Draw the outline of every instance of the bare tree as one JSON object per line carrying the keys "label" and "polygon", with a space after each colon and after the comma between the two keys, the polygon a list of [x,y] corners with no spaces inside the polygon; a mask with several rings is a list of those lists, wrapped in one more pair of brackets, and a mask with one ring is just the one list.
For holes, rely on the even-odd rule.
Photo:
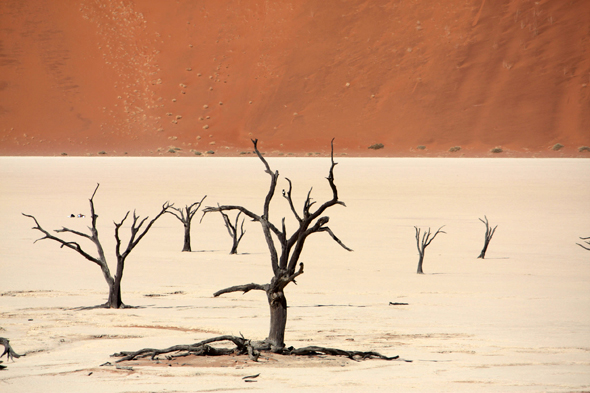
{"label": "bare tree", "polygon": [[488,246],[492,238],[497,227],[497,225],[492,229],[490,228],[487,217],[484,214],[485,221],[480,218],[479,219],[481,222],[485,224],[486,228],[485,239],[484,246],[478,258],[484,259],[487,251]]}
{"label": "bare tree", "polygon": [[[301,348],[285,347],[284,338],[287,316],[287,302],[284,293],[285,287],[303,273],[303,264],[297,265],[307,237],[316,232],[326,232],[341,246],[347,250],[352,251],[342,243],[326,225],[330,218],[322,215],[327,209],[335,205],[345,205],[338,198],[337,188],[334,182],[333,170],[336,164],[333,158],[333,139],[330,171],[327,179],[332,191],[332,198],[312,212],[312,208],[316,202],[311,200],[311,190],[308,192],[301,215],[295,209],[292,197],[292,184],[288,178],[289,190],[283,190],[283,196],[288,202],[292,212],[298,223],[298,228],[289,236],[286,229],[285,218],[282,219],[280,229],[270,221],[270,204],[275,192],[279,173],[272,170],[257,148],[257,140],[253,140],[255,152],[265,167],[265,172],[271,176],[270,188],[264,202],[262,215],[258,215],[241,206],[227,205],[204,208],[203,215],[212,212],[222,212],[235,210],[261,224],[270,253],[271,265],[274,273],[270,283],[261,285],[253,283],[229,287],[216,292],[214,296],[232,292],[256,290],[265,291],[270,309],[270,329],[268,337],[262,341],[252,341],[242,337],[225,335],[186,345],[176,345],[163,349],[146,348],[136,351],[124,351],[112,355],[120,358],[117,362],[126,361],[148,357],[155,361],[159,355],[165,355],[168,360],[191,355],[200,356],[216,356],[233,354],[238,355],[247,354],[251,360],[257,361],[261,351],[271,351],[285,355],[299,355],[308,356],[321,355],[344,356],[354,360],[375,358],[379,359],[408,361],[395,356],[389,357],[372,351],[364,352],[312,346]],[[234,349],[212,347],[208,344],[229,341],[235,345]],[[280,244],[280,257],[275,244],[275,238]]]}
{"label": "bare tree", "polygon": [[434,239],[439,233],[447,233],[440,230],[445,226],[441,226],[432,236],[431,232],[429,227],[428,231],[423,233],[421,238],[421,229],[415,227],[416,235],[417,246],[419,253],[419,261],[417,271],[418,274],[423,274],[423,269],[422,269],[424,257],[425,249]]}
{"label": "bare tree", "polygon": [[239,226],[239,219],[242,213],[240,210],[236,216],[234,225],[230,220],[228,215],[221,210],[219,210],[224,220],[224,223],[232,240],[232,247],[229,255],[237,254],[238,246],[244,234],[245,234],[244,225],[245,218],[243,218],[241,223]]}
{"label": "bare tree", "polygon": [[196,202],[190,205],[191,206],[187,205],[183,208],[178,208],[171,206],[169,207],[173,210],[167,210],[166,212],[175,216],[179,220],[181,221],[184,227],[184,242],[182,252],[192,252],[191,243],[191,222],[195,214],[198,210],[204,200],[207,196],[205,195],[200,202]]}
{"label": "bare tree", "polygon": [[157,219],[163,215],[171,205],[167,202],[163,205],[161,211],[142,229],[143,224],[147,221],[149,217],[141,218],[134,212],[130,230],[131,234],[127,245],[122,251],[119,233],[121,227],[129,215],[129,210],[124,217],[119,223],[114,222],[115,228],[115,236],[116,242],[115,253],[117,261],[116,274],[113,276],[110,271],[101,242],[100,243],[96,222],[98,217],[95,213],[95,209],[93,199],[99,187],[98,183],[90,199],[90,211],[91,225],[89,234],[63,227],[54,231],[58,233],[69,233],[89,240],[96,246],[98,256],[93,256],[86,252],[82,248],[77,242],[65,240],[55,236],[41,227],[37,220],[34,216],[22,213],[24,216],[32,218],[36,225],[33,229],[43,232],[44,236],[34,242],[46,239],[53,240],[61,244],[60,248],[67,247],[77,252],[88,260],[98,265],[101,269],[109,288],[109,293],[107,302],[99,307],[108,308],[124,308],[125,306],[122,301],[121,290],[121,282],[126,259],[132,251],[147,233]]}
{"label": "bare tree", "polygon": [[[590,245],[590,237],[585,237],[587,238],[580,237],[580,239],[584,241],[586,244]],[[590,248],[582,244],[578,243],[576,243],[576,244],[585,249],[590,251]]]}
{"label": "bare tree", "polygon": [[[287,317],[287,302],[284,292],[285,287],[303,273],[303,263],[298,263],[306,240],[312,234],[322,232],[328,233],[337,243],[348,251],[352,251],[339,240],[327,225],[329,217],[321,215],[329,208],[336,205],[346,205],[338,197],[337,187],[334,182],[333,170],[336,164],[333,157],[333,140],[332,144],[331,165],[327,179],[332,192],[332,198],[321,205],[316,210],[312,210],[316,202],[311,200],[311,189],[308,193],[301,214],[297,212],[292,197],[292,182],[288,179],[289,186],[288,190],[283,190],[283,196],[287,201],[298,224],[298,228],[288,236],[284,217],[279,228],[270,221],[270,204],[275,192],[279,175],[278,171],[273,172],[267,162],[257,148],[257,140],[253,140],[255,152],[264,165],[265,171],[271,178],[270,187],[263,204],[263,213],[259,215],[241,206],[229,205],[223,205],[215,207],[206,207],[203,213],[237,210],[261,225],[270,254],[273,276],[269,284],[257,284],[253,283],[226,288],[214,293],[215,297],[227,293],[241,291],[245,293],[251,290],[260,290],[266,293],[270,309],[270,330],[268,336],[260,346],[275,352],[280,352],[285,348],[284,339]],[[280,245],[280,256],[275,245],[275,237]]]}

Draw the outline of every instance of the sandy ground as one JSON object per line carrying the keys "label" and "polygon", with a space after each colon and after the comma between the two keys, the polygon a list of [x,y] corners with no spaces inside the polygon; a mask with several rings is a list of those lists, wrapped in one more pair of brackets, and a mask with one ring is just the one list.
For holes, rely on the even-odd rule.
{"label": "sandy ground", "polygon": [[[266,283],[272,274],[260,227],[248,221],[239,256],[228,256],[231,243],[219,216],[206,216],[200,225],[195,221],[192,253],[182,253],[182,225],[171,214],[161,218],[128,259],[123,282],[123,301],[138,308],[119,310],[75,310],[105,302],[107,287],[97,266],[47,240],[32,244],[40,236],[21,212],[35,215],[43,227],[85,229],[89,219],[68,218],[71,213],[88,213],[88,200],[97,182],[101,184],[95,198],[100,236],[111,262],[114,254],[113,220],[120,220],[128,209],[153,217],[166,199],[183,206],[208,195],[204,205],[237,202],[259,212],[269,181],[255,158],[0,158],[0,336],[8,337],[17,352],[26,354],[0,373],[0,392],[103,392],[288,391],[553,392],[590,391],[590,253],[575,245],[580,236],[589,236],[590,162],[584,159],[384,159],[340,158],[335,181],[346,206],[330,210],[330,227],[354,252],[348,253],[322,233],[311,238],[303,255],[306,270],[295,285],[288,286],[289,315],[286,344],[298,347],[314,344],[354,350],[372,350],[414,361],[410,363],[375,360],[358,362],[337,358],[298,359],[274,357],[253,363],[241,358],[196,361],[189,359],[150,365],[131,363],[132,370],[104,365],[116,351],[192,343],[215,335],[234,334],[260,340],[267,335],[268,309],[263,293],[233,294],[214,299],[211,294],[222,287],[251,282]],[[318,202],[330,195],[325,177],[330,163],[326,158],[271,158],[270,165],[292,180],[298,204],[311,186]],[[416,275],[417,254],[413,226],[425,228],[445,225],[446,234],[439,235],[426,251],[425,275]],[[477,219],[485,215],[498,228],[484,261],[476,259],[483,244],[484,226]],[[277,220],[288,213],[283,198],[276,196],[273,213]],[[408,306],[391,306],[388,302],[404,302]],[[241,378],[257,374],[254,383]]]}

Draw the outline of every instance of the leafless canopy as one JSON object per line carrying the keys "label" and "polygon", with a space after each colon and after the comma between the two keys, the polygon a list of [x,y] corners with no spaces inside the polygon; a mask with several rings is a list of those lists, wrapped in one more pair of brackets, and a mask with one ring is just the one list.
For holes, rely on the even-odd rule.
{"label": "leafless canopy", "polygon": [[485,224],[486,228],[485,239],[484,246],[478,258],[484,259],[487,251],[488,246],[494,234],[497,227],[497,224],[494,228],[490,228],[488,220],[486,216],[484,214],[485,221],[480,218],[479,219],[481,222]]}
{"label": "leafless canopy", "polygon": [[[307,194],[301,213],[297,211],[292,198],[292,182],[286,178],[290,188],[282,191],[282,195],[287,201],[295,218],[300,225],[289,237],[285,223],[285,218],[282,219],[280,228],[274,225],[270,220],[270,204],[276,190],[279,175],[278,171],[272,171],[268,163],[259,151],[257,147],[258,140],[253,140],[255,151],[265,167],[265,171],[271,178],[271,183],[263,205],[263,213],[259,215],[242,206],[230,205],[219,205],[215,207],[205,207],[204,213],[229,211],[236,210],[255,221],[261,224],[270,253],[272,269],[276,279],[280,281],[282,287],[293,281],[297,276],[303,273],[303,263],[296,272],[298,261],[304,246],[305,241],[311,234],[321,232],[328,233],[340,246],[349,251],[353,251],[343,244],[326,224],[330,221],[328,216],[321,216],[327,209],[335,205],[345,206],[344,202],[339,201],[337,188],[334,182],[333,170],[336,165],[333,156],[333,140],[332,144],[331,165],[327,179],[332,192],[332,198],[324,203],[315,210],[311,210],[317,202],[311,199],[311,188]],[[273,235],[277,238],[280,245],[281,254],[279,256]],[[214,294],[217,296],[223,293],[240,291],[234,287],[233,291],[223,290]],[[250,286],[254,284],[247,284],[247,288],[264,290],[262,286],[255,288]]]}
{"label": "leafless canopy", "polygon": [[100,241],[96,224],[98,216],[95,212],[94,202],[93,199],[99,187],[98,183],[90,199],[90,212],[91,224],[88,228],[90,232],[89,234],[64,227],[53,231],[57,233],[67,233],[75,235],[91,241],[95,246],[97,250],[97,256],[93,256],[82,248],[78,242],[65,240],[59,237],[53,235],[42,227],[34,216],[22,213],[24,216],[32,218],[35,223],[34,229],[40,231],[44,236],[36,240],[35,243],[40,240],[49,239],[57,242],[61,244],[61,248],[66,247],[76,251],[86,259],[96,264],[100,267],[104,277],[109,286],[109,298],[106,304],[100,307],[115,308],[120,308],[125,307],[121,300],[120,283],[122,278],[125,261],[129,254],[147,233],[157,219],[165,213],[172,205],[167,202],[162,205],[162,209],[155,218],[150,221],[143,227],[149,217],[141,219],[134,211],[130,231],[130,236],[126,246],[122,249],[122,242],[120,236],[120,229],[130,214],[129,210],[120,222],[114,222],[116,243],[115,252],[117,260],[116,274],[113,276],[110,271],[103,248]]}
{"label": "leafless canopy", "polygon": [[447,233],[441,230],[445,226],[441,226],[433,235],[428,227],[428,231],[423,232],[421,237],[421,228],[415,227],[416,236],[417,248],[419,252],[419,260],[417,272],[419,274],[423,274],[423,270],[422,268],[424,257],[425,250],[439,233]]}
{"label": "leafless canopy", "polygon": [[190,232],[191,234],[191,223],[194,216],[201,206],[203,201],[207,196],[205,195],[199,202],[195,202],[191,205],[187,205],[183,208],[177,208],[171,205],[169,210],[165,211],[171,214],[181,221],[184,227],[184,242],[182,252],[192,252]]}

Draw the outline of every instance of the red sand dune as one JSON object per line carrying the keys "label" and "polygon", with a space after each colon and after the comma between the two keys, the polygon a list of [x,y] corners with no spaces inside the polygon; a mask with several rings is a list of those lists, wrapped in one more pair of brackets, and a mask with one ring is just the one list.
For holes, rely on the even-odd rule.
{"label": "red sand dune", "polygon": [[[577,152],[580,146],[590,146],[590,0],[450,0],[436,1],[358,0],[286,1],[238,0],[195,1],[127,0],[3,0],[0,4],[0,155],[96,155],[100,150],[109,155],[171,155],[170,148],[179,156],[212,150],[218,155],[237,155],[251,148],[250,138],[259,138],[261,149],[271,154],[328,153],[330,139],[336,136],[336,152],[352,155],[397,156],[421,155],[512,156],[590,156],[590,151]],[[550,148],[558,142],[565,146],[557,152]],[[378,142],[385,146],[379,150],[367,149]],[[490,154],[493,147],[501,147],[504,153]],[[454,145],[462,148],[454,154],[447,151]]]}

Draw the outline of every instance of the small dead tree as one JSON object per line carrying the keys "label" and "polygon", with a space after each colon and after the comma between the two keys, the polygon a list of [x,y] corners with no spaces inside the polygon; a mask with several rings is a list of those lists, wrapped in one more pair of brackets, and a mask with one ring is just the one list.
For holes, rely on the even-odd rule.
{"label": "small dead tree", "polygon": [[[585,237],[587,238],[580,237],[580,239],[584,241],[586,244],[590,246],[590,237]],[[578,243],[576,243],[576,244],[585,249],[590,251],[590,247],[588,247],[582,244]]]}
{"label": "small dead tree", "polygon": [[205,195],[201,200],[190,205],[191,206],[187,205],[183,208],[178,208],[171,206],[169,207],[173,210],[167,210],[166,212],[174,216],[181,221],[184,227],[184,242],[182,252],[192,252],[191,243],[191,222],[195,214],[198,210],[204,200],[207,196]]}
{"label": "small dead tree", "polygon": [[417,246],[419,253],[419,261],[417,271],[418,274],[423,274],[423,269],[422,269],[424,257],[425,249],[434,239],[439,233],[447,233],[441,230],[445,226],[441,226],[432,236],[430,228],[428,228],[428,231],[423,233],[421,238],[421,229],[416,227],[415,226]]}
{"label": "small dead tree", "polygon": [[[228,215],[221,210],[219,210],[224,220],[224,223],[232,240],[232,247],[230,253],[232,255],[237,254],[238,246],[244,234],[245,234],[244,225],[245,218],[243,218],[241,223],[242,224],[238,225],[240,216],[241,216],[242,212],[238,212],[233,225],[230,220]],[[239,227],[239,232],[237,231]]]}
{"label": "small dead tree", "polygon": [[121,248],[120,229],[130,213],[129,210],[119,223],[114,222],[115,228],[115,236],[116,242],[115,253],[117,261],[116,274],[113,276],[110,271],[103,248],[100,241],[96,224],[98,216],[95,212],[93,199],[99,187],[98,183],[90,199],[90,211],[91,225],[89,234],[63,227],[54,231],[57,233],[69,233],[89,240],[96,246],[98,256],[93,256],[84,250],[77,242],[65,240],[53,235],[42,227],[34,216],[22,213],[25,216],[33,219],[36,226],[32,228],[43,233],[45,235],[35,241],[49,239],[57,242],[61,244],[60,248],[67,247],[77,252],[88,260],[98,265],[101,269],[109,288],[109,293],[107,302],[99,307],[106,308],[124,308],[125,306],[122,300],[121,291],[121,283],[126,259],[132,251],[147,233],[157,219],[163,215],[172,205],[167,202],[163,205],[161,211],[142,229],[143,224],[147,221],[149,217],[141,219],[134,211],[130,231],[131,232],[127,246],[123,249]]}
{"label": "small dead tree", "polygon": [[[257,148],[257,140],[253,140],[255,152],[265,167],[265,171],[271,178],[270,188],[264,200],[263,213],[259,215],[241,206],[227,205],[205,208],[203,213],[237,210],[261,225],[270,254],[271,264],[274,276],[268,284],[252,284],[239,285],[223,289],[215,293],[215,297],[227,293],[241,291],[245,293],[251,290],[260,290],[266,293],[270,309],[270,332],[263,345],[273,351],[280,352],[285,347],[284,340],[285,329],[287,320],[287,302],[284,292],[285,287],[303,273],[303,263],[298,263],[306,240],[312,234],[322,232],[328,233],[338,244],[348,251],[352,251],[339,240],[327,225],[329,217],[321,215],[329,208],[336,205],[346,205],[338,199],[338,194],[334,179],[333,171],[336,164],[333,158],[333,140],[332,144],[331,165],[327,179],[332,192],[332,198],[320,206],[316,210],[312,210],[316,202],[311,200],[311,189],[308,193],[301,214],[295,208],[292,196],[292,184],[290,180],[286,179],[289,185],[288,190],[283,190],[282,194],[287,201],[298,224],[298,228],[288,236],[284,217],[279,228],[270,221],[270,204],[275,192],[279,175],[278,171],[273,172],[267,162]],[[280,245],[280,256],[275,245],[275,237]]]}
{"label": "small dead tree", "polygon": [[478,258],[484,259],[487,251],[488,246],[494,234],[497,227],[497,224],[492,230],[489,225],[487,217],[484,214],[485,221],[480,218],[479,219],[481,222],[485,224],[486,228],[485,239],[484,246]]}

